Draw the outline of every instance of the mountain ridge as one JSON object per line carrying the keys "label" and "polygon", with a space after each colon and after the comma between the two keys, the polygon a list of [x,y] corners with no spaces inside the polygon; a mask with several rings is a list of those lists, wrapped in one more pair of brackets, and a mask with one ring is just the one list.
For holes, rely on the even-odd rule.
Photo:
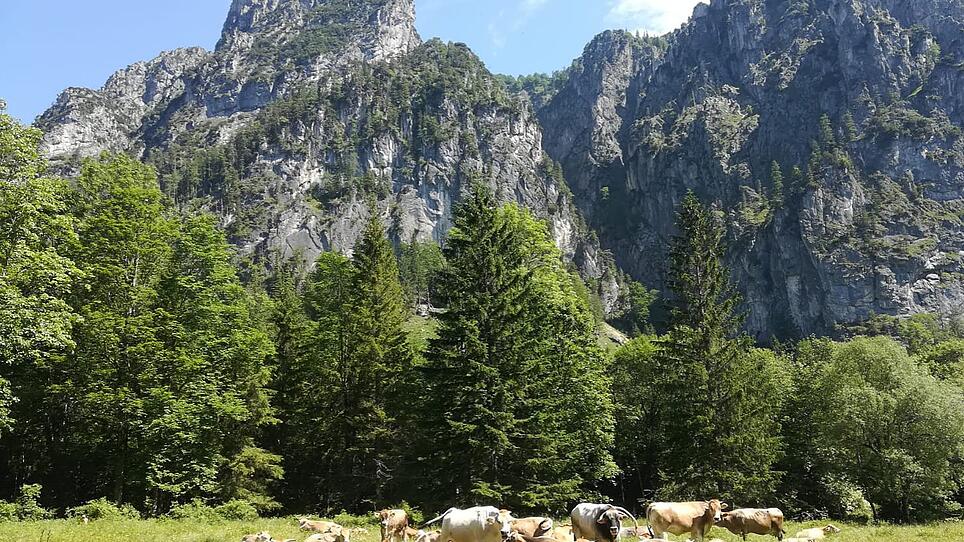
{"label": "mountain ridge", "polygon": [[[465,46],[420,41],[411,0],[234,0],[215,51],[182,49],[120,71],[102,90],[69,89],[38,122],[55,165],[69,173],[79,159],[106,150],[132,153],[157,164],[165,190],[184,208],[214,211],[245,255],[302,254],[309,259],[323,250],[350,252],[372,197],[397,243],[411,238],[440,241],[450,225],[451,209],[472,182],[487,182],[503,201],[520,203],[548,222],[558,245],[596,289],[609,315],[620,311],[620,268],[649,287],[665,288],[665,252],[674,233],[675,208],[689,189],[714,206],[729,228],[733,276],[745,298],[749,331],[759,339],[834,333],[837,327],[879,314],[951,313],[963,306],[964,127],[964,44],[964,2],[957,0],[715,0],[697,6],[690,21],[666,37],[642,37],[618,30],[600,33],[546,95],[512,95]],[[184,173],[172,155],[202,171]]]}

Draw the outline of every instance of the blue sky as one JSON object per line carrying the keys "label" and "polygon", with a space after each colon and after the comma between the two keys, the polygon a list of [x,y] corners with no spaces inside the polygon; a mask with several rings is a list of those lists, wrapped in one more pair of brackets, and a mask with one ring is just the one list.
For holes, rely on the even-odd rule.
{"label": "blue sky", "polygon": [[[163,50],[193,45],[212,49],[217,40],[231,0],[0,0],[0,97],[8,103],[8,112],[28,123],[53,103],[58,93],[68,86],[99,88],[113,72],[132,63],[152,58]],[[593,36],[609,27],[663,33],[680,25],[691,13],[698,0],[416,0],[419,32],[425,40],[432,37],[467,43],[494,72],[516,74],[553,71],[567,66]]]}

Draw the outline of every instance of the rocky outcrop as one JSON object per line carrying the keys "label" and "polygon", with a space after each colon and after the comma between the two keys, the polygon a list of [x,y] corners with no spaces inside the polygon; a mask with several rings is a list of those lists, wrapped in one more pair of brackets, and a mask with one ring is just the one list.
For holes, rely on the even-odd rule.
{"label": "rocky outcrop", "polygon": [[717,207],[729,227],[732,248],[731,263],[749,309],[748,328],[760,338],[832,332],[837,324],[858,321],[876,313],[901,315],[929,310],[949,314],[963,307],[961,253],[963,246],[961,212],[964,204],[964,145],[961,141],[964,9],[960,0],[715,0],[698,6],[692,19],[677,32],[658,40],[606,33],[595,40],[573,67],[566,88],[539,111],[549,154],[563,165],[579,206],[623,269],[652,287],[662,287],[665,279],[665,257],[674,229],[674,208],[688,189]]}
{"label": "rocky outcrop", "polygon": [[37,124],[47,132],[46,145],[53,162],[69,173],[77,157],[91,156],[104,150],[135,153],[158,167],[162,187],[183,209],[206,209],[218,215],[233,242],[246,254],[258,257],[301,257],[311,262],[323,250],[350,253],[374,204],[397,243],[413,239],[441,241],[450,227],[453,208],[473,183],[487,183],[502,201],[521,204],[546,220],[559,247],[594,285],[608,311],[618,305],[618,278],[610,256],[602,252],[573,204],[571,194],[542,149],[542,132],[528,103],[505,88],[466,47],[433,41],[423,45],[415,29],[413,0],[234,0],[215,52],[196,49],[166,53],[156,60],[118,71],[102,90],[69,89]]}

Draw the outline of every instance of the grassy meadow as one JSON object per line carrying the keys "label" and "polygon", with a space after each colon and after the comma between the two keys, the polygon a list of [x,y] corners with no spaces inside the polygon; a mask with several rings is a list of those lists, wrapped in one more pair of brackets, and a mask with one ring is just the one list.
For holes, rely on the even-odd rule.
{"label": "grassy meadow", "polygon": [[[7,542],[239,542],[243,535],[265,530],[278,540],[293,538],[300,542],[307,538],[307,533],[299,532],[295,518],[277,518],[248,521],[206,523],[184,520],[142,520],[95,521],[85,525],[76,520],[60,520],[19,523],[0,523],[0,541]],[[959,542],[964,541],[964,523],[950,523],[916,526],[859,526],[834,523],[844,529],[842,533],[828,540],[832,542]],[[379,542],[377,525],[367,524],[368,533],[354,533],[352,540],[356,542]],[[716,527],[710,536],[732,542],[736,542],[740,538]],[[789,524],[787,530],[790,537],[800,529],[822,525],[818,521],[804,524]],[[750,535],[749,539],[763,541],[776,538]],[[686,536],[671,537],[676,541],[684,541]]]}

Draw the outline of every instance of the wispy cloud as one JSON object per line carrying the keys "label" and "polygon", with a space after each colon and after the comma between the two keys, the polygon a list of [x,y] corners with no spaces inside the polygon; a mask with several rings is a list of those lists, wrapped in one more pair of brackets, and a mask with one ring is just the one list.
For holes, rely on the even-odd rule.
{"label": "wispy cloud", "polygon": [[551,0],[522,0],[516,5],[515,12],[511,19],[506,19],[507,15],[506,10],[500,10],[496,19],[490,22],[488,26],[488,30],[493,44],[496,48],[503,48],[507,40],[507,35],[517,32],[522,29],[537,12],[548,5]]}
{"label": "wispy cloud", "polygon": [[663,34],[679,27],[687,20],[700,0],[610,0],[611,8],[607,16],[608,22],[622,28],[641,31],[653,34]]}
{"label": "wispy cloud", "polygon": [[549,0],[523,0],[521,4],[520,9],[523,13],[531,14],[547,4]]}

